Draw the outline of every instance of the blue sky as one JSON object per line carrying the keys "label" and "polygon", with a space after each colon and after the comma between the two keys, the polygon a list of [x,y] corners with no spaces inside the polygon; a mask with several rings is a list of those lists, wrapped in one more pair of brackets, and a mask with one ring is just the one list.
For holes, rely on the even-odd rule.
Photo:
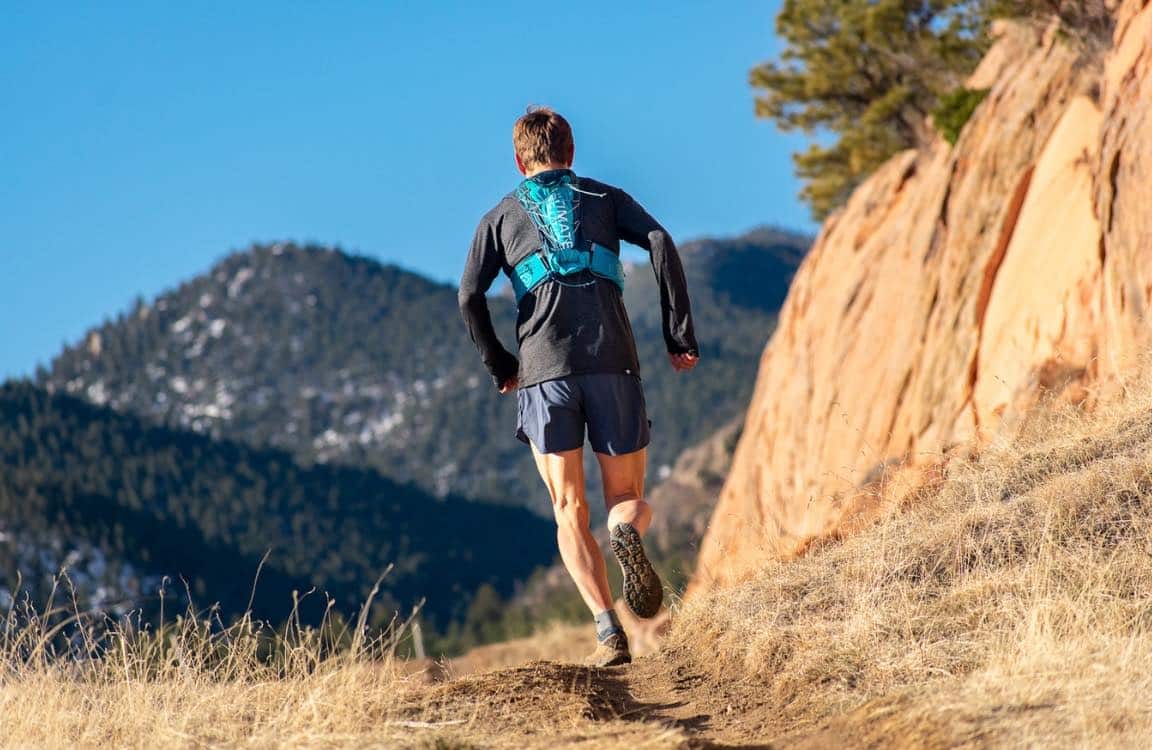
{"label": "blue sky", "polygon": [[25,3],[0,5],[0,378],[27,374],[93,325],[125,308],[138,295],[149,298],[204,270],[228,252],[258,241],[289,239],[333,244],[453,282],[476,221],[517,179],[510,156],[510,125],[529,103],[548,103],[569,117],[577,137],[576,170],[628,189],[679,237],[732,234],[765,223],[813,231],[806,208],[798,202],[789,154],[803,144],[753,116],[747,70],[779,49],[771,27],[780,2],[606,2],[587,0],[578,3],[464,2]]}

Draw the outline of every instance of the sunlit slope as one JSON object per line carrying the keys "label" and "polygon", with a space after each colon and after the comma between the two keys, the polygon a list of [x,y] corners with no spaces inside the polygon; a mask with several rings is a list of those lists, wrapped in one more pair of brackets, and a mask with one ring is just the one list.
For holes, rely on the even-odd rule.
{"label": "sunlit slope", "polygon": [[676,618],[665,658],[707,675],[710,684],[740,705],[756,707],[764,733],[783,734],[814,747],[848,743],[857,746],[1146,746],[1152,739],[1152,720],[1147,710],[1152,670],[1152,399],[1143,385],[1141,393],[1089,420],[1074,412],[1032,415],[1017,437],[991,447],[978,459],[953,458],[940,477],[874,524],[840,542],[819,542],[796,560],[762,563],[747,583],[692,597]]}
{"label": "sunlit slope", "polygon": [[[485,717],[500,716],[504,705],[497,689],[539,669],[539,685],[552,699],[608,695],[638,723],[648,723],[648,741],[673,745],[769,743],[773,747],[1143,747],[1152,742],[1152,715],[1147,710],[1152,667],[1152,389],[1139,380],[1134,391],[1088,415],[1071,408],[1040,408],[980,456],[963,449],[903,506],[887,508],[843,539],[823,539],[794,560],[765,562],[744,583],[695,595],[674,607],[669,634],[660,652],[623,670],[568,674],[572,692],[549,686],[556,677],[541,665],[459,679],[461,686],[435,691],[442,717],[474,700]],[[453,663],[464,672],[542,659],[570,662],[593,643],[590,628],[549,629],[533,638],[481,649]],[[497,719],[476,736],[487,738],[517,732],[511,719]],[[543,744],[567,731],[542,721],[540,733],[521,740]]]}

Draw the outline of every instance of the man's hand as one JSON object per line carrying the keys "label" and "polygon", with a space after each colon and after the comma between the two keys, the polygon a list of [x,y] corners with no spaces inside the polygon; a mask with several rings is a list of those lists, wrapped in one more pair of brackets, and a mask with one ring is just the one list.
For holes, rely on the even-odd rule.
{"label": "man's hand", "polygon": [[499,386],[499,394],[507,394],[517,389],[519,385],[518,376],[514,376]]}
{"label": "man's hand", "polygon": [[679,354],[669,353],[669,359],[673,368],[678,372],[684,372],[693,369],[699,361],[699,356],[685,353]]}

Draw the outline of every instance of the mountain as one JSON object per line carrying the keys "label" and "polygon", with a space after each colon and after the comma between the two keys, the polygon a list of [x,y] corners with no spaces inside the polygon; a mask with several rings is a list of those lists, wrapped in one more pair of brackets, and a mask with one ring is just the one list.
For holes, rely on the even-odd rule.
{"label": "mountain", "polygon": [[666,479],[681,452],[704,440],[742,414],[752,394],[751,388],[761,352],[776,323],[776,318],[796,270],[807,251],[811,238],[767,227],[730,239],[707,239],[685,243],[681,250],[701,352],[701,364],[689,374],[676,374],[667,364],[655,278],[649,266],[637,264],[628,269],[625,299],[634,330],[644,378],[646,403],[654,426],[649,465],[654,480]]}
{"label": "mountain", "polygon": [[257,448],[160,426],[67,395],[51,394],[26,382],[0,385],[0,589],[0,601],[11,601],[17,580],[38,604],[45,601],[53,576],[65,567],[85,607],[120,613],[135,607],[152,617],[161,605],[157,592],[166,576],[168,591],[179,596],[186,589],[200,606],[217,603],[224,620],[246,611],[249,601],[256,616],[279,624],[288,616],[295,592],[318,591],[303,608],[303,622],[318,622],[330,596],[336,612],[352,615],[367,598],[374,581],[391,564],[374,616],[377,624],[427,598],[425,612],[434,624],[461,618],[474,591],[486,584],[506,597],[517,582],[555,557],[552,523],[525,509],[433,497],[415,486],[396,483],[369,469],[320,465],[302,468],[283,450]]}
{"label": "mountain", "polygon": [[[522,445],[514,439],[515,400],[497,396],[459,319],[455,289],[401,269],[331,249],[280,242],[229,255],[208,272],[91,330],[81,343],[66,348],[38,378],[38,385],[179,429],[288,451],[303,464],[336,463],[374,468],[398,482],[412,482],[440,497],[450,494],[549,511],[547,498]],[[704,361],[693,375],[677,377],[665,360],[654,275],[643,265],[630,263],[626,299],[633,319],[656,437],[651,450],[651,467],[665,474],[679,452],[734,418],[747,400],[757,360],[792,275],[808,244],[807,237],[764,228],[735,239],[686,242],[682,252],[691,290]],[[514,346],[512,301],[496,293],[491,299],[493,315],[508,346]]]}
{"label": "mountain", "polygon": [[1136,372],[1152,341],[1152,222],[1148,208],[1152,161],[1152,7],[1143,2],[1118,3],[1110,41],[1079,40],[1076,28],[1001,22],[996,41],[966,86],[988,92],[952,146],[941,138],[927,148],[896,155],[855,191],[845,208],[830,217],[799,271],[764,357],[733,464],[703,545],[695,582],[702,588],[738,581],[773,557],[793,555],[861,509],[898,503],[911,487],[935,481],[955,445],[987,446],[1025,419],[1038,401],[1055,398],[1089,406]]}

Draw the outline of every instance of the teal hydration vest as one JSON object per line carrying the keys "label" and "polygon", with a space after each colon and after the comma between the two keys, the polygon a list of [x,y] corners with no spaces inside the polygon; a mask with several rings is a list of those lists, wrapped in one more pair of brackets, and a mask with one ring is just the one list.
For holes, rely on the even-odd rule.
{"label": "teal hydration vest", "polygon": [[563,173],[558,177],[546,174],[545,179],[529,178],[522,181],[515,192],[515,196],[527,212],[540,236],[543,246],[513,267],[511,280],[518,302],[529,292],[548,280],[566,283],[564,279],[584,271],[613,282],[623,291],[624,271],[618,254],[598,244],[577,239],[576,226],[576,199],[574,193],[582,192],[572,186],[573,177],[572,173]]}

